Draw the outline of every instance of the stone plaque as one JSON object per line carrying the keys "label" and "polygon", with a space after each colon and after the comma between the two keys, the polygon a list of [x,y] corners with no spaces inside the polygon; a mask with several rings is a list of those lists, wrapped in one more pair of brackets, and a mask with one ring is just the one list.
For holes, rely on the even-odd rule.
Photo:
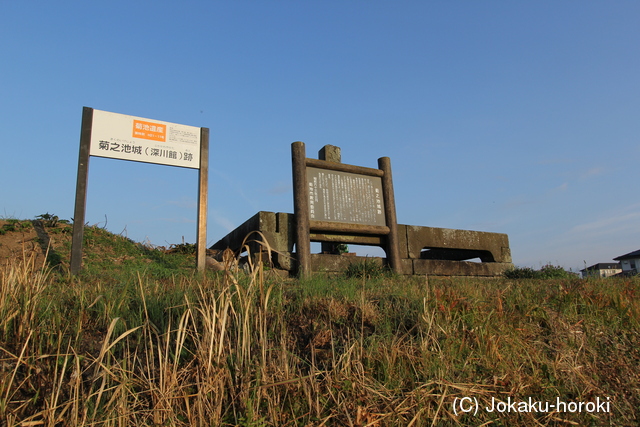
{"label": "stone plaque", "polygon": [[382,226],[386,225],[382,187],[382,179],[378,177],[311,167],[307,167],[307,176],[309,195],[310,219],[317,221],[324,221]]}

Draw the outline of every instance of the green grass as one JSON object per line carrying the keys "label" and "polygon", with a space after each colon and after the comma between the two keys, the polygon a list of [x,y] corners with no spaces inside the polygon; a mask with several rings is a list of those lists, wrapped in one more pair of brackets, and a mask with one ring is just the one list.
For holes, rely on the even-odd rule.
{"label": "green grass", "polygon": [[[637,425],[640,402],[640,280],[634,279],[581,280],[574,278],[535,280],[506,279],[488,280],[389,276],[315,277],[308,280],[262,280],[261,271],[195,274],[192,254],[149,249],[98,228],[88,230],[86,268],[79,276],[70,276],[64,269],[38,268],[30,258],[14,261],[0,268],[0,418],[7,425],[109,425],[380,426],[482,425],[523,426],[554,425]],[[611,398],[611,413],[502,413],[454,414],[453,402],[462,397],[476,398],[482,408],[495,399],[580,402]]]}
{"label": "green grass", "polygon": [[31,221],[23,221],[15,219],[7,219],[5,224],[0,228],[0,234],[4,235],[8,232],[12,232],[24,230],[32,227]]}

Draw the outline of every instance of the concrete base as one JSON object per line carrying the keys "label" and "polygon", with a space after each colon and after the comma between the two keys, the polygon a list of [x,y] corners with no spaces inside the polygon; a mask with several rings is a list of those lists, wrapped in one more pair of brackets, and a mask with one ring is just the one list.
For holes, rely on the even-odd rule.
{"label": "concrete base", "polygon": [[[406,225],[399,225],[398,229],[402,274],[409,275],[467,276],[497,277],[507,270],[513,267],[507,234]],[[221,250],[229,248],[237,252],[244,252],[248,249],[253,255],[263,250],[268,246],[272,253],[272,261],[275,268],[288,271],[293,275],[296,270],[294,247],[295,238],[294,234],[295,226],[293,214],[260,211],[210,248]],[[351,263],[359,263],[366,259],[382,263],[386,262],[384,258],[333,255],[323,254],[313,254],[311,258],[311,271],[334,273],[344,271]],[[311,233],[311,241],[334,242],[378,246],[384,247],[381,237],[316,234]],[[471,259],[479,259],[480,262],[470,262]]]}
{"label": "concrete base", "polygon": [[[489,263],[443,260],[402,259],[402,274],[407,275],[463,276],[484,277],[494,277],[501,276],[503,272],[514,266],[510,263],[497,263],[493,262]],[[352,264],[357,264],[365,261],[374,262],[383,266],[386,262],[385,258],[375,257],[348,256],[321,254],[311,254],[311,267],[314,272],[336,273],[343,272]]]}

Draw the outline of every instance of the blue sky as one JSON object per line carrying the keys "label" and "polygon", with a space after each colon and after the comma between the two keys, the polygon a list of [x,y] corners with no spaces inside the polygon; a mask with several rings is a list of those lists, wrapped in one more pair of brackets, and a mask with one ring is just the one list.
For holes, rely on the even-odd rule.
{"label": "blue sky", "polygon": [[[32,218],[46,212],[70,219],[73,215],[82,106],[164,121],[210,128],[209,245],[260,210],[292,213],[290,143],[304,140],[310,158],[325,144],[341,146],[344,163],[375,167],[379,157],[388,156],[392,160],[398,220],[405,224],[508,233],[514,264],[537,268],[549,262],[576,270],[640,249],[640,200],[638,196],[638,165],[640,158],[640,3],[633,1],[399,1],[161,1],[58,2],[0,1],[0,118],[0,178],[0,217]],[[91,157],[86,221],[134,239],[160,245],[195,241],[197,181],[195,170]]]}

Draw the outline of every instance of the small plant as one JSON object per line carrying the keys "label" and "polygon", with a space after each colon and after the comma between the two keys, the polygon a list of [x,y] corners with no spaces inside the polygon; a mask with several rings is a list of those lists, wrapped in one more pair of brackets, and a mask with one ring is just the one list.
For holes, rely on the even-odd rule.
{"label": "small plant", "polygon": [[348,245],[346,244],[339,244],[335,245],[335,250],[337,254],[340,254],[349,253]]}
{"label": "small plant", "polygon": [[170,249],[166,251],[169,253],[190,254],[195,254],[196,252],[196,244],[184,243],[180,243],[182,244],[171,245]]}
{"label": "small plant", "polygon": [[504,277],[508,279],[533,279],[537,278],[537,272],[531,268],[527,267],[515,267],[508,270],[503,273]]}
{"label": "small plant", "polygon": [[12,219],[7,221],[7,224],[4,224],[0,230],[0,234],[4,234],[8,231],[19,231],[31,227],[31,223],[28,221],[23,221]]}
{"label": "small plant", "polygon": [[58,223],[60,218],[56,215],[49,214],[47,211],[47,213],[36,216],[36,219],[41,221],[45,227],[55,227]]}
{"label": "small plant", "polygon": [[363,261],[350,264],[345,271],[345,276],[348,278],[363,278],[367,279],[378,278],[388,274],[389,273],[389,269],[372,258],[365,258]]}

